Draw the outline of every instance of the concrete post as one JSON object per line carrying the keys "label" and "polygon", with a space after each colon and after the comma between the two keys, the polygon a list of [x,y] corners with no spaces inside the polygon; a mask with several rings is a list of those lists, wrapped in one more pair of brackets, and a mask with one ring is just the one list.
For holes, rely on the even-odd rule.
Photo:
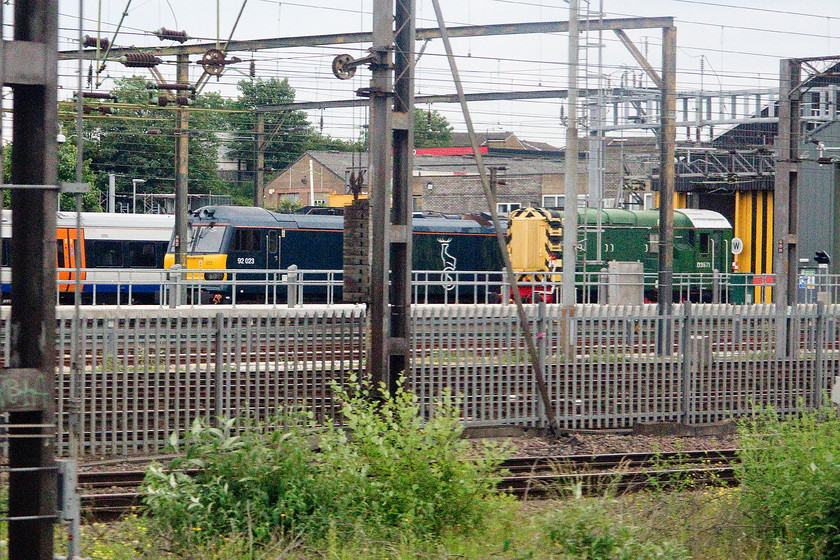
{"label": "concrete post", "polygon": [[[188,205],[188,159],[189,155],[188,142],[189,138],[188,121],[188,110],[177,110],[177,117],[175,156],[176,164],[175,187],[175,226],[176,242],[174,247],[175,263],[186,266]],[[178,54],[176,64],[177,84],[185,84],[189,83],[189,59],[187,54]]]}
{"label": "concrete post", "polygon": [[[673,236],[675,171],[676,117],[676,27],[664,27],[663,34],[662,103],[660,133],[660,177],[659,236],[660,240],[658,282],[658,315],[663,318],[670,315],[673,303]],[[672,349],[669,321],[662,320],[659,324],[661,329],[659,353],[663,355],[670,354]]]}

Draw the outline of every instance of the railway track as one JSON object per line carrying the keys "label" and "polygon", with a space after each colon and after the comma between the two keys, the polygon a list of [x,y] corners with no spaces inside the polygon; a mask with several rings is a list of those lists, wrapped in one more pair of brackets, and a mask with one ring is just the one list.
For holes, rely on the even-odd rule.
{"label": "railway track", "polygon": [[509,459],[500,466],[506,471],[498,487],[522,499],[529,497],[552,497],[577,484],[581,484],[584,494],[597,494],[607,489],[619,493],[639,491],[653,487],[668,489],[683,486],[688,483],[699,485],[713,483],[730,485],[735,484],[734,466],[737,461],[737,449],[656,453],[635,453],[515,458]]}
{"label": "railway track", "polygon": [[[734,466],[737,462],[736,449],[655,453],[622,453],[618,454],[521,457],[507,459],[500,466],[503,472],[498,488],[521,499],[559,496],[574,484],[581,484],[584,494],[596,494],[607,489],[619,493],[635,492],[654,487],[665,489],[683,487],[688,482],[696,486],[710,483],[732,485],[736,483]],[[83,511],[97,519],[114,519],[143,503],[140,489],[146,470],[83,472],[79,474],[79,490]]]}

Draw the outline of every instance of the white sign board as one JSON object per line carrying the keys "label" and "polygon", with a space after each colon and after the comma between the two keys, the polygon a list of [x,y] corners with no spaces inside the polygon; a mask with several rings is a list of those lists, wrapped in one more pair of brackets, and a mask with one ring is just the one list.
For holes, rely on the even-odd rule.
{"label": "white sign board", "polygon": [[831,396],[831,401],[837,405],[840,405],[840,377],[834,376],[834,381],[832,385]]}
{"label": "white sign board", "polygon": [[743,241],[740,238],[734,237],[731,243],[731,251],[733,255],[738,255],[743,251],[744,245]]}

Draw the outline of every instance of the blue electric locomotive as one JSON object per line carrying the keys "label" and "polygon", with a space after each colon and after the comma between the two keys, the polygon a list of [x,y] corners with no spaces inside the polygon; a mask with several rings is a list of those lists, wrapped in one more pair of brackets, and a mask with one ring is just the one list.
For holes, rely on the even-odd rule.
{"label": "blue electric locomotive", "polygon": [[[314,280],[303,288],[309,293],[325,290],[327,271],[341,271],[343,267],[343,216],[310,214],[283,214],[256,207],[208,206],[192,212],[188,221],[189,234],[185,267],[187,280],[201,284],[203,294],[225,298],[230,296],[233,284],[231,276],[235,273],[237,298],[266,293],[267,271],[287,271],[293,265],[302,271],[324,271],[322,282],[310,272],[309,278]],[[413,270],[438,271],[443,275],[457,271],[498,271],[501,258],[493,229],[470,219],[458,219],[439,216],[417,215],[413,220]],[[165,259],[166,269],[175,264],[171,243]],[[286,288],[281,285],[273,288],[283,292]]]}

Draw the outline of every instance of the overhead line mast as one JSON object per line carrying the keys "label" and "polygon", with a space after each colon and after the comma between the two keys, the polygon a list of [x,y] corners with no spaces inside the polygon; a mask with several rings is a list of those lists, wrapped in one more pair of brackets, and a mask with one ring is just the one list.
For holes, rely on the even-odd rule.
{"label": "overhead line mast", "polygon": [[[230,41],[227,46],[227,52],[252,51],[293,47],[308,47],[344,44],[371,43],[373,38],[370,32],[345,33],[250,40]],[[448,29],[450,38],[547,33],[564,33],[569,31],[569,21],[554,21],[453,27]],[[639,29],[660,28],[674,25],[674,17],[654,17],[652,18],[618,18],[583,20],[579,23],[588,23],[590,30]],[[149,48],[142,51],[158,56],[174,56],[178,54],[203,54],[216,46],[214,42],[189,45]],[[416,29],[415,40],[425,40],[441,38],[440,29],[436,27]],[[137,52],[137,48],[121,48],[111,47],[111,54],[115,57]],[[59,51],[59,60],[74,60],[78,55],[77,50]],[[84,52],[85,59],[90,60],[95,56],[95,49]]]}

